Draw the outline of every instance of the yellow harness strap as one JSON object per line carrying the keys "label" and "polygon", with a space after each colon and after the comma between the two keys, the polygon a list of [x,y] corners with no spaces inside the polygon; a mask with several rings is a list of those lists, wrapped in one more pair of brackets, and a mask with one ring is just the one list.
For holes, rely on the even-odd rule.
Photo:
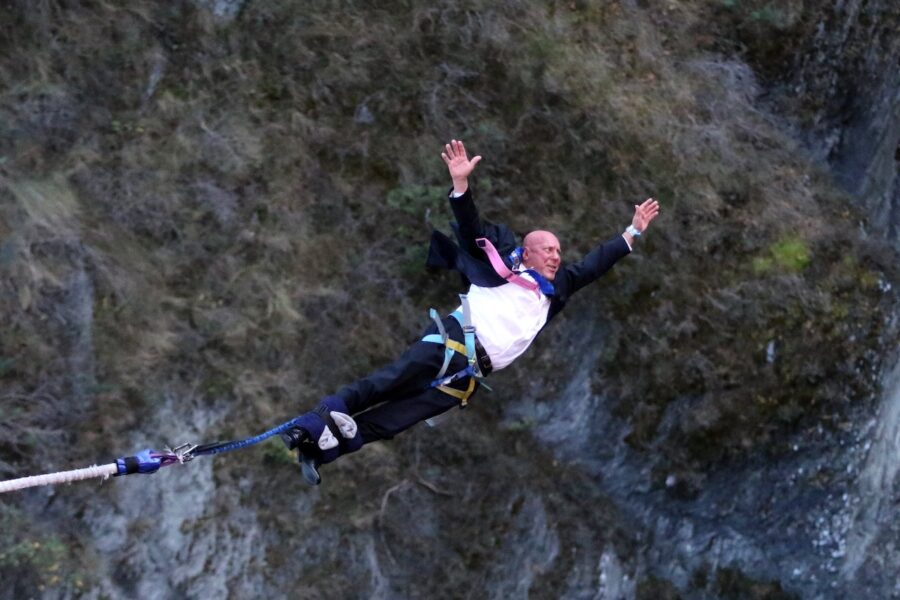
{"label": "yellow harness strap", "polygon": [[474,391],[476,385],[474,377],[470,377],[468,388],[465,390],[460,390],[444,385],[437,386],[437,389],[459,399],[462,407],[466,407],[468,399]]}
{"label": "yellow harness strap", "polygon": [[463,355],[467,355],[466,346],[449,338],[444,342],[446,346],[454,351]]}

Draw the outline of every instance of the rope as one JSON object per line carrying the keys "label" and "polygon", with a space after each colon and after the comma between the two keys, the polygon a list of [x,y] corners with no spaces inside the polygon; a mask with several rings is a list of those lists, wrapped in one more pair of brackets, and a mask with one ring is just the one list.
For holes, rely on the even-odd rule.
{"label": "rope", "polygon": [[114,463],[99,466],[95,465],[90,467],[62,472],[24,477],[0,482],[0,493],[24,489],[31,487],[64,483],[100,477],[105,479],[118,473],[118,466]]}

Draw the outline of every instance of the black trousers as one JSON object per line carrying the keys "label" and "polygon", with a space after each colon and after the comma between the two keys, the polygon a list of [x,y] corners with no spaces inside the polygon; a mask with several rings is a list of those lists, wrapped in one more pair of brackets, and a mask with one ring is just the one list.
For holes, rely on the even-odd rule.
{"label": "black trousers", "polygon": [[[438,415],[461,404],[458,399],[429,385],[435,380],[444,360],[445,348],[442,344],[418,341],[411,346],[393,363],[345,387],[337,393],[346,403],[349,411],[356,421],[364,443],[385,439],[389,439],[419,422]],[[454,317],[443,318],[443,325],[452,339],[464,343],[462,328]],[[450,375],[466,368],[467,360],[465,356],[455,352],[446,374]],[[450,386],[459,389],[468,389],[469,378],[463,378]],[[432,324],[422,335],[438,333],[436,325]]]}

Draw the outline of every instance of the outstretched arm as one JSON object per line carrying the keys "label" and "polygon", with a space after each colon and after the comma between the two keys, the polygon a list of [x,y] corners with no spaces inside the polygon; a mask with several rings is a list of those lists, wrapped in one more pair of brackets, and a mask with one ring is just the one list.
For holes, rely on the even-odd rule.
{"label": "outstretched arm", "polygon": [[565,267],[557,279],[564,278],[567,282],[567,287],[570,295],[600,277],[607,271],[621,258],[630,253],[636,241],[636,235],[642,234],[659,213],[659,203],[651,197],[639,205],[635,205],[635,213],[630,226],[623,234],[599,245],[592,250],[580,261]]}
{"label": "outstretched arm", "polygon": [[450,195],[450,203],[458,228],[458,237],[461,246],[472,256],[481,256],[482,252],[478,248],[475,240],[485,236],[485,230],[468,185],[468,178],[482,157],[476,155],[472,160],[468,159],[465,147],[462,141],[451,140],[450,144],[446,144],[441,156],[448,168],[449,173],[453,182],[453,189]]}

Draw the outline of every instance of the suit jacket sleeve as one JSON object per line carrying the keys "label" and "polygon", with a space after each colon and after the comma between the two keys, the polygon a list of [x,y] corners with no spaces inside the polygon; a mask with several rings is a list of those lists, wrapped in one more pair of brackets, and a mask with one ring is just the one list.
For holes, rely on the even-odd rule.
{"label": "suit jacket sleeve", "polygon": [[470,187],[461,197],[448,199],[456,222],[451,224],[462,249],[476,260],[487,262],[487,258],[483,250],[476,245],[475,240],[483,237],[489,239],[499,252],[501,257],[505,257],[515,249],[517,245],[515,235],[510,228],[502,224],[495,224],[481,219],[473,198]]}
{"label": "suit jacket sleeve", "polygon": [[630,253],[630,249],[623,237],[619,235],[599,245],[589,252],[581,261],[568,265],[563,269],[562,276],[565,288],[564,292],[566,296],[570,296],[583,287],[593,282],[605,273],[621,258]]}
{"label": "suit jacket sleeve", "polygon": [[461,247],[473,257],[480,257],[484,253],[476,246],[475,239],[486,237],[484,227],[471,193],[470,187],[462,196],[448,199],[456,222],[455,232]]}

